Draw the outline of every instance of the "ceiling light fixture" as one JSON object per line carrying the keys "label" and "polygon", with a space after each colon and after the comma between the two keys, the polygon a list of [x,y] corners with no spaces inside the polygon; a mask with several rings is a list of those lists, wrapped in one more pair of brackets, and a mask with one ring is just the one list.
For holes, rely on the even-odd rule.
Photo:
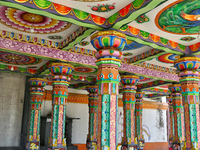
{"label": "ceiling light fixture", "polygon": [[36,32],[34,31],[34,27],[32,26],[31,26],[30,31],[32,33]]}
{"label": "ceiling light fixture", "polygon": [[12,71],[14,71],[14,67],[12,65],[11,70]]}

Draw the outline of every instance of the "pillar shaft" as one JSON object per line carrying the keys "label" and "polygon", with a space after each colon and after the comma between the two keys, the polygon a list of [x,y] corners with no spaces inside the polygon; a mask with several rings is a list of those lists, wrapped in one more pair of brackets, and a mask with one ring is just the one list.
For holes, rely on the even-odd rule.
{"label": "pillar shaft", "polygon": [[116,150],[118,144],[117,135],[118,137],[117,127],[117,123],[118,101],[118,96],[119,90],[118,85],[120,81],[119,68],[121,65],[122,52],[119,50],[123,50],[126,43],[126,36],[119,32],[112,30],[107,31],[101,31],[94,34],[91,38],[91,42],[94,48],[97,49],[96,57],[97,59],[96,63],[98,67],[97,77],[98,93],[98,131],[97,148],[98,150],[105,149]]}
{"label": "pillar shaft", "polygon": [[94,147],[95,149],[97,146],[97,133],[98,117],[98,100],[97,87],[96,85],[91,86],[93,85],[87,87],[87,91],[89,92],[89,104],[88,102],[89,110],[89,130],[87,138],[87,147],[90,148]]}
{"label": "pillar shaft", "polygon": [[142,107],[143,101],[143,96],[146,94],[143,92],[136,92],[136,100],[135,113],[136,111],[135,116],[135,125],[136,123],[135,128],[135,136],[138,137],[138,140],[145,140],[143,139],[142,128],[142,117],[143,105]]}
{"label": "pillar shaft", "polygon": [[181,84],[173,84],[168,87],[171,92],[172,92],[171,97],[172,95],[173,112],[174,118],[174,136],[173,141],[177,143],[182,143],[182,141],[185,141],[185,135],[184,131],[185,133],[184,126],[184,119],[182,99],[181,88]]}
{"label": "pillar shaft", "polygon": [[131,75],[123,75],[121,81],[121,82],[123,85],[122,94],[123,92],[123,111],[124,116],[123,125],[124,125],[123,130],[123,136],[124,134],[122,144],[127,144],[131,145],[132,144],[136,144],[134,140],[135,138],[135,115],[134,117],[135,111],[135,97],[136,89],[137,87],[135,86],[139,80],[139,77]]}
{"label": "pillar shaft", "polygon": [[169,104],[169,112],[170,116],[168,117],[170,117],[170,121],[169,128],[170,128],[169,133],[169,142],[172,138],[173,140],[174,135],[174,131],[175,133],[174,128],[174,119],[173,108],[172,97],[167,97]]}
{"label": "pillar shaft", "polygon": [[52,86],[53,84],[52,99],[52,109],[51,124],[51,128],[49,145],[49,149],[56,150],[66,150],[66,145],[65,130],[66,110],[66,106],[68,95],[68,85],[69,87],[68,77],[67,75],[71,74],[71,73],[73,70],[73,66],[69,65],[71,64],[61,63],[52,63],[50,70],[53,75],[53,81]]}
{"label": "pillar shaft", "polygon": [[175,60],[175,67],[179,70],[179,74],[182,91],[183,103],[184,108],[185,122],[186,142],[183,149],[192,150],[200,149],[200,137],[199,112],[199,90],[198,86],[199,76],[199,72],[196,70],[199,68],[200,62],[200,58],[194,57],[185,57]]}
{"label": "pillar shaft", "polygon": [[29,81],[30,87],[31,85],[30,89],[31,93],[30,91],[31,96],[30,103],[31,104],[29,125],[28,136],[28,141],[26,147],[26,149],[30,150],[34,149],[35,150],[40,148],[40,125],[41,107],[43,99],[44,89],[42,88],[46,85],[47,81],[45,79],[39,78],[30,78]]}

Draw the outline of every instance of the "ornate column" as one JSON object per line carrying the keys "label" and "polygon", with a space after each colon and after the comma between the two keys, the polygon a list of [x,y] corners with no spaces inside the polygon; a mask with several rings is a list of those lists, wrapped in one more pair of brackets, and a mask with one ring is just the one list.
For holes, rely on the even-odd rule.
{"label": "ornate column", "polygon": [[168,86],[169,90],[173,93],[171,95],[173,107],[174,123],[174,130],[175,128],[173,142],[176,143],[182,143],[182,141],[185,141],[185,135],[184,131],[185,133],[184,126],[184,114],[182,102],[182,96],[181,92],[182,92],[181,88],[181,84],[173,84]]}
{"label": "ornate column", "polygon": [[136,129],[135,134],[135,138],[136,136],[138,140],[143,140],[142,129],[142,113],[143,109],[142,105],[143,103],[143,99],[142,99],[145,94],[144,92],[136,92],[135,96],[136,98],[135,113],[136,111],[135,116],[135,125],[136,123],[135,127]]}
{"label": "ornate column", "polygon": [[97,123],[98,116],[97,118],[98,112],[97,114],[98,110],[97,111],[98,107],[98,101],[97,86],[95,85],[91,85],[86,88],[89,93],[89,104],[88,102],[89,110],[89,131],[87,137],[87,148],[90,149],[94,148],[94,150],[97,150],[97,129],[98,121]]}
{"label": "ornate column", "polygon": [[53,87],[52,96],[52,107],[51,126],[51,130],[49,142],[49,149],[52,150],[65,150],[67,149],[66,146],[65,129],[66,111],[66,106],[68,95],[69,78],[70,77],[66,76],[71,74],[73,70],[73,66],[69,64],[65,63],[52,63],[50,67],[50,70],[53,75],[53,84],[52,82]]}
{"label": "ornate column", "polygon": [[183,149],[190,150],[195,150],[200,149],[200,139],[199,110],[199,89],[198,85],[199,79],[199,72],[196,70],[199,68],[200,62],[200,58],[194,57],[182,57],[182,58],[175,60],[175,67],[179,70],[179,74],[182,91],[183,102],[184,110],[185,122],[186,142]]}
{"label": "ornate column", "polygon": [[108,30],[106,31],[101,31],[94,34],[91,38],[91,42],[94,48],[97,50],[96,55],[97,60],[96,63],[98,67],[97,77],[98,93],[98,130],[97,149],[99,150],[104,149],[115,150],[118,144],[117,135],[118,137],[117,127],[117,123],[118,101],[118,96],[119,90],[118,86],[120,81],[119,68],[121,65],[122,52],[119,50],[123,50],[126,43],[126,35],[116,31],[112,30]]}
{"label": "ornate column", "polygon": [[123,113],[124,117],[123,126],[124,124],[123,131],[124,131],[123,134],[124,136],[122,140],[122,146],[126,146],[129,150],[129,147],[133,146],[137,144],[135,141],[135,95],[137,87],[135,86],[139,80],[139,78],[138,76],[130,75],[122,75],[121,78],[121,82],[123,85],[122,89],[123,97]]}
{"label": "ornate column", "polygon": [[26,149],[31,150],[36,150],[40,149],[40,121],[41,111],[41,107],[43,100],[44,88],[42,88],[46,85],[47,81],[45,79],[39,78],[31,78],[29,79],[31,99],[29,100],[31,101],[30,104],[31,104],[30,115],[28,135],[28,140],[26,144]]}
{"label": "ornate column", "polygon": [[136,92],[135,96],[136,98],[135,113],[135,138],[136,136],[140,147],[144,147],[144,138],[142,132],[142,117],[143,105],[142,107],[143,103],[143,96],[145,96],[145,93],[143,92]]}
{"label": "ornate column", "polygon": [[173,107],[172,98],[170,95],[168,98],[167,96],[167,100],[169,105],[169,112],[170,116],[168,117],[170,117],[170,121],[169,128],[170,128],[169,133],[169,143],[172,144],[171,141],[173,139],[174,135],[174,122]]}

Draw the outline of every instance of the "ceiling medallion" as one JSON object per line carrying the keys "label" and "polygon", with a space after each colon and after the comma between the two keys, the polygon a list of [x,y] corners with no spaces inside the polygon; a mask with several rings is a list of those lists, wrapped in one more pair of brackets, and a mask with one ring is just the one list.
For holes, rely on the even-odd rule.
{"label": "ceiling medallion", "polygon": [[18,65],[34,65],[38,64],[42,62],[42,59],[29,56],[14,54],[6,52],[0,51],[0,62],[9,64]]}
{"label": "ceiling medallion", "polygon": [[161,62],[165,63],[169,63],[173,64],[175,60],[180,58],[180,56],[175,54],[168,53],[163,55],[162,55],[157,58],[156,59]]}
{"label": "ceiling medallion", "polygon": [[129,53],[123,53],[123,56],[132,56],[134,54],[127,52]]}
{"label": "ceiling medallion", "polygon": [[75,72],[84,73],[91,73],[95,71],[93,68],[85,67],[81,66],[83,67],[75,67],[74,70]]}
{"label": "ceiling medallion", "polygon": [[39,15],[26,12],[27,13],[22,14],[22,16],[21,16],[23,20],[28,22],[31,23],[40,23],[44,22],[45,18],[43,16]]}
{"label": "ceiling medallion", "polygon": [[163,31],[175,34],[180,34],[184,35],[191,34],[198,34],[198,33],[200,29],[199,24],[200,26],[200,7],[199,9],[200,1],[198,0],[178,0],[162,9],[157,15],[155,21],[157,27]]}
{"label": "ceiling medallion", "polygon": [[37,34],[48,34],[60,32],[68,29],[71,25],[71,23],[65,22],[39,15],[25,12],[26,11],[18,10],[13,8],[9,8],[5,6],[0,6],[0,23],[4,24],[4,25],[17,30],[30,33],[32,28],[34,29],[34,33]]}
{"label": "ceiling medallion", "polygon": [[142,15],[138,17],[135,19],[137,23],[141,23],[148,22],[150,20],[145,14],[143,15]]}
{"label": "ceiling medallion", "polygon": [[189,42],[190,41],[197,39],[193,37],[188,37],[190,36],[186,37],[182,37],[180,40]]}
{"label": "ceiling medallion", "polygon": [[79,45],[84,46],[88,45],[90,42],[86,41],[83,41],[79,43]]}
{"label": "ceiling medallion", "polygon": [[59,40],[63,38],[62,36],[56,35],[52,35],[47,37],[50,39],[55,40]]}

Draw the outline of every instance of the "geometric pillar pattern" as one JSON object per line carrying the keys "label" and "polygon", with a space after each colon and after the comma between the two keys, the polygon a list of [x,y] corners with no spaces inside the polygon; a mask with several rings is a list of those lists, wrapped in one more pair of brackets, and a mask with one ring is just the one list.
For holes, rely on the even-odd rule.
{"label": "geometric pillar pattern", "polygon": [[143,92],[136,92],[136,96],[135,94],[136,99],[135,112],[136,112],[135,115],[135,137],[137,137],[138,141],[143,140],[145,139],[143,139],[142,130],[142,116],[143,106],[142,108],[143,100],[143,96],[145,96],[145,93]]}
{"label": "geometric pillar pattern", "polygon": [[45,79],[39,78],[31,78],[29,79],[30,91],[31,96],[30,101],[31,101],[30,104],[31,104],[29,126],[28,135],[28,139],[26,145],[26,149],[31,150],[29,149],[34,150],[32,149],[36,150],[40,149],[40,125],[41,107],[43,99],[44,89],[43,87],[45,86],[47,82]]}
{"label": "geometric pillar pattern", "polygon": [[172,97],[170,96],[171,97],[167,97],[167,101],[169,102],[169,112],[170,116],[169,121],[170,119],[169,123],[170,121],[169,128],[169,141],[173,139],[174,135],[174,121],[173,108]]}
{"label": "geometric pillar pattern", "polygon": [[138,76],[130,75],[125,75],[121,76],[121,82],[123,85],[122,89],[123,97],[123,112],[124,116],[123,125],[124,125],[123,130],[124,131],[123,134],[124,135],[123,139],[122,144],[126,144],[130,145],[132,144],[136,144],[134,140],[135,140],[135,104],[135,95],[137,87],[135,86],[139,80],[139,78]]}
{"label": "geometric pillar pattern", "polygon": [[174,124],[174,129],[175,129],[174,133],[174,137],[173,142],[178,143],[182,143],[182,141],[185,141],[185,137],[184,120],[184,114],[182,100],[182,96],[181,92],[182,92],[181,88],[181,84],[173,84],[168,86],[169,90],[173,93],[171,93],[173,106]]}
{"label": "geometric pillar pattern", "polygon": [[91,85],[86,88],[89,93],[89,104],[88,102],[89,108],[89,131],[87,137],[87,148],[89,148],[89,149],[93,147],[96,150],[97,148],[97,131],[98,119],[98,115],[97,117],[98,113],[97,114],[98,110],[98,101],[97,86],[95,85]]}
{"label": "geometric pillar pattern", "polygon": [[66,145],[65,130],[66,110],[66,106],[68,95],[68,91],[69,81],[68,83],[69,78],[70,77],[66,76],[71,74],[73,70],[73,66],[69,64],[65,63],[52,63],[49,69],[53,75],[53,81],[52,86],[53,84],[52,101],[52,108],[51,125],[51,129],[49,143],[49,150],[66,150]]}
{"label": "geometric pillar pattern", "polygon": [[192,150],[196,149],[195,150],[200,148],[200,128],[199,109],[199,89],[198,85],[199,79],[199,72],[196,70],[199,68],[200,62],[200,58],[194,57],[183,57],[179,59],[176,59],[174,63],[176,68],[179,70],[179,74],[182,91],[182,95],[183,101],[184,110],[185,122],[186,142],[183,149]]}
{"label": "geometric pillar pattern", "polygon": [[102,31],[98,32],[91,36],[91,43],[97,51],[95,55],[97,59],[96,64],[98,67],[97,77],[98,93],[98,130],[97,149],[99,150],[103,149],[116,150],[118,144],[117,135],[118,137],[117,126],[117,122],[118,102],[118,98],[119,88],[118,88],[120,80],[119,68],[121,65],[122,54],[121,49],[122,51],[126,44],[126,35],[122,33],[118,32],[114,30],[108,30],[106,31]]}

